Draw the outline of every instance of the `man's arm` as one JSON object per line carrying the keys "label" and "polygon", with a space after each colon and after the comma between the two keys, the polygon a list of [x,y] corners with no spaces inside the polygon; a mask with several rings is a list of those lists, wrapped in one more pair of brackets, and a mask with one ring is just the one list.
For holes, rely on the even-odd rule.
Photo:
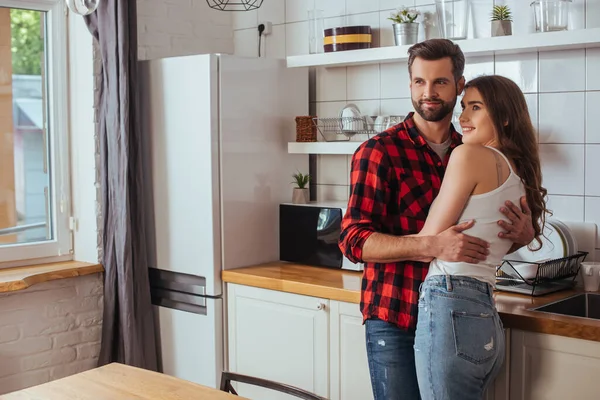
{"label": "man's arm", "polygon": [[424,236],[409,235],[405,236],[395,236],[381,233],[381,221],[387,214],[387,205],[391,199],[388,184],[391,177],[391,168],[385,150],[381,144],[373,140],[361,146],[353,156],[351,166],[351,192],[346,213],[342,221],[342,231],[340,237],[339,247],[348,259],[354,262],[377,262],[384,263],[408,260],[421,261],[431,261],[435,256],[451,261],[470,260],[474,258],[481,260],[485,258],[487,243],[482,240],[460,233],[472,226],[472,222],[448,228],[438,235]]}

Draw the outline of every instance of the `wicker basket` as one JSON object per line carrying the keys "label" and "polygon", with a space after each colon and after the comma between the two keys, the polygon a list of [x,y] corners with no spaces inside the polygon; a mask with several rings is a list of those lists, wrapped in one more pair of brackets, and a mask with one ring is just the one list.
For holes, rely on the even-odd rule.
{"label": "wicker basket", "polygon": [[296,122],[296,142],[317,142],[317,131],[316,126],[313,122],[313,116],[298,116],[295,118]]}

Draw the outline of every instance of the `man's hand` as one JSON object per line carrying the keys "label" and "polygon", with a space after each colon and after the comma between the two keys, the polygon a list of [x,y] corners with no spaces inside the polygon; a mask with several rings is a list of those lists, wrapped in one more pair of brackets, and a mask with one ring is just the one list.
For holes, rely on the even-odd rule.
{"label": "man's hand", "polygon": [[472,227],[476,223],[472,220],[461,224],[453,226],[442,232],[434,237],[433,244],[436,257],[443,260],[453,262],[460,261],[472,263],[477,263],[487,258],[489,243],[478,238],[463,234],[461,232]]}
{"label": "man's hand", "polygon": [[514,243],[520,247],[525,246],[532,242],[535,234],[532,222],[531,211],[527,204],[526,197],[524,196],[520,198],[521,209],[509,201],[506,201],[506,206],[499,209],[510,221],[510,223],[499,219],[498,223],[505,231],[498,234],[499,237],[511,240]]}

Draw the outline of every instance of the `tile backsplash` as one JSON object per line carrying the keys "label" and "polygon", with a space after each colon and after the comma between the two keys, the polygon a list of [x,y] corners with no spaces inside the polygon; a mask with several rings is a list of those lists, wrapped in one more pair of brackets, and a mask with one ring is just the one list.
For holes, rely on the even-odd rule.
{"label": "tile backsplash", "polygon": [[[600,115],[597,111],[600,101],[600,48],[596,48],[467,58],[465,77],[469,79],[484,74],[501,74],[514,80],[525,93],[534,124],[538,128],[544,180],[543,184],[549,190],[549,206],[556,217],[566,220],[595,222],[600,227]],[[348,24],[363,24],[371,26],[375,35],[374,43],[379,46],[393,46],[392,25],[387,19],[391,10],[403,5],[414,6],[421,11],[419,40],[439,36],[436,26],[434,0],[265,0],[258,11],[242,13],[233,19],[235,54],[253,57],[258,56],[258,22],[271,21],[274,25],[272,34],[262,38],[263,57],[280,58],[308,53],[308,30],[307,13],[309,9],[316,8],[324,10],[324,28]],[[373,65],[331,68],[317,68],[313,108],[319,117],[336,117],[343,106],[351,102],[370,115],[388,114],[403,115],[412,110],[408,85],[409,81],[406,62]],[[350,156],[322,155],[318,158],[317,195],[318,200],[346,200],[348,196]],[[568,29],[600,28],[600,0],[572,0]],[[516,0],[495,1],[511,6],[513,13],[513,35],[532,33],[534,29],[530,1]],[[473,0],[473,13],[468,34],[469,38],[490,36],[488,20],[493,0]],[[600,260],[600,249],[596,258]],[[595,247],[600,248],[600,240]]]}

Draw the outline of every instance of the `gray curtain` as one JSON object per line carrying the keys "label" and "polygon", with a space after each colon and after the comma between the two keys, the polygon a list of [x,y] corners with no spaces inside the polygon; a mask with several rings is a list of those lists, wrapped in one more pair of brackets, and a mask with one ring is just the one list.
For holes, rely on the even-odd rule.
{"label": "gray curtain", "polygon": [[104,315],[99,365],[116,362],[157,371],[157,361],[154,325],[148,278],[143,199],[142,140],[138,119],[137,78],[137,17],[135,0],[101,0],[95,12],[84,18],[89,29],[98,42],[102,61],[100,79],[99,129],[103,242],[103,264],[105,269],[104,292]]}

